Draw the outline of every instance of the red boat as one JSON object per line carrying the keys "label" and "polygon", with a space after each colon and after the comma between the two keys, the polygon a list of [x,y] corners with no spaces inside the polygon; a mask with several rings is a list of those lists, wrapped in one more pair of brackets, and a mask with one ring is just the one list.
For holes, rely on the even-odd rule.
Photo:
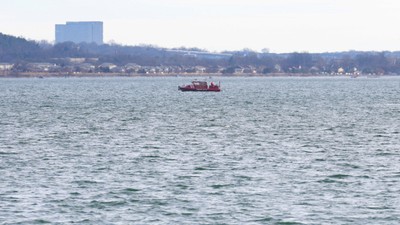
{"label": "red boat", "polygon": [[212,82],[211,82],[209,86],[206,81],[192,81],[192,83],[188,85],[179,86],[178,89],[182,91],[204,91],[219,92],[221,91],[220,86],[220,84],[217,85]]}

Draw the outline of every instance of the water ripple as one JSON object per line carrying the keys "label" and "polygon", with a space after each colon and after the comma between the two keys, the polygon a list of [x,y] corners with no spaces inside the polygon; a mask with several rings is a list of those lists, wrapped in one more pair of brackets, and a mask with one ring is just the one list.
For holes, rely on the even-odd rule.
{"label": "water ripple", "polygon": [[0,98],[0,224],[258,224],[396,224],[400,222],[399,173],[400,155],[398,151],[400,145],[399,78],[365,79],[323,78],[222,78],[224,90],[220,93],[178,93],[176,86],[191,80],[187,78],[130,78],[2,79],[0,83]]}

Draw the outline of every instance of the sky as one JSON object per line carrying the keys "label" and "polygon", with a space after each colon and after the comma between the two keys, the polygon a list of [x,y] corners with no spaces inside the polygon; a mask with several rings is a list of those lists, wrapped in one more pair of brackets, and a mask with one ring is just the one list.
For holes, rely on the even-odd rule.
{"label": "sky", "polygon": [[248,49],[259,51],[267,49],[271,52],[279,53],[292,52],[330,52],[356,50],[363,51],[400,51],[400,0],[394,0],[11,0],[0,0],[1,5],[0,14],[0,33],[12,35],[38,41],[43,40],[53,42],[55,38],[55,24],[64,24],[68,21],[104,21],[104,42],[109,43],[114,43],[126,45],[152,45],[169,48],[180,47],[195,47],[214,52]]}

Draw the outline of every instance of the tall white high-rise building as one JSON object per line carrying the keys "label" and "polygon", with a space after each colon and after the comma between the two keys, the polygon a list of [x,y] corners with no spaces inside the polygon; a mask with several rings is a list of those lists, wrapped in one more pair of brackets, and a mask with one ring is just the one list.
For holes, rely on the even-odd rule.
{"label": "tall white high-rise building", "polygon": [[56,43],[69,42],[80,43],[84,42],[89,43],[103,44],[103,22],[99,21],[87,21],[83,22],[66,22],[66,24],[55,24],[55,39]]}

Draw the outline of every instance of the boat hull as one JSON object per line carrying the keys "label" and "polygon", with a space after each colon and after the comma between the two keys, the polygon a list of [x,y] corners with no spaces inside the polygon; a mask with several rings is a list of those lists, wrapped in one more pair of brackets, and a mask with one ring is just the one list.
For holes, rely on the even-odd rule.
{"label": "boat hull", "polygon": [[188,92],[219,92],[221,91],[220,86],[221,85],[215,85],[212,81],[210,85],[206,84],[208,83],[204,81],[192,81],[192,84],[186,85],[178,86],[178,90]]}
{"label": "boat hull", "polygon": [[219,92],[222,90],[218,89],[197,89],[182,87],[178,87],[179,90],[185,92]]}

